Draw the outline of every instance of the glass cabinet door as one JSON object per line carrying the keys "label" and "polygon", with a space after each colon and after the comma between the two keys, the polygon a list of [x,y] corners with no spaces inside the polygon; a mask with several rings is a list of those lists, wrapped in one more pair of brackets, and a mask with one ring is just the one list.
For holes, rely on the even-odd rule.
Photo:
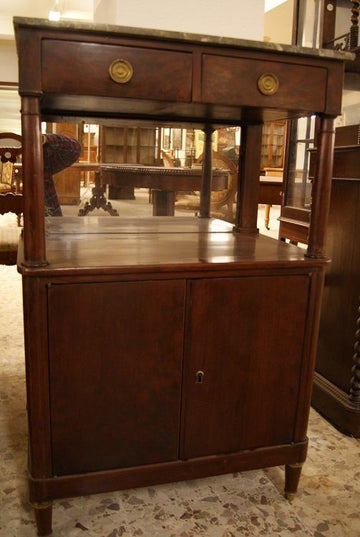
{"label": "glass cabinet door", "polygon": [[[307,243],[310,215],[312,182],[309,175],[310,153],[314,147],[315,133],[315,118],[302,118],[289,121],[288,126],[287,144],[284,168],[284,202],[281,210],[279,236],[282,240],[288,239],[294,243]],[[321,46],[321,33],[323,0],[299,0],[297,4],[297,21],[294,41],[298,46],[318,48]]]}
{"label": "glass cabinet door", "polygon": [[309,174],[310,151],[314,146],[315,118],[300,118],[299,120],[293,121],[290,127],[291,144],[289,148],[287,172],[287,186],[285,194],[285,205],[291,207],[308,211],[310,210],[311,200],[311,190],[312,186]]}

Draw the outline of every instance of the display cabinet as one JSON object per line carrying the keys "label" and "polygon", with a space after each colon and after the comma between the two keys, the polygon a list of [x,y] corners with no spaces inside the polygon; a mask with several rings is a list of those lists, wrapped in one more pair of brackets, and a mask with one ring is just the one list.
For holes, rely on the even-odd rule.
{"label": "display cabinet", "polygon": [[[330,185],[334,117],[340,112],[344,53],[309,50],[274,44],[133,28],[15,18],[15,31],[18,51],[24,151],[24,230],[18,262],[23,282],[28,417],[29,421],[29,485],[40,536],[51,533],[52,501],[64,497],[285,464],[285,493],[290,498],[296,491],[307,448],[307,430],[324,268],[327,262],[324,251]],[[44,218],[40,119],[59,117],[86,117],[99,122],[119,120],[197,126],[206,132],[199,217],[122,218],[118,217]],[[314,181],[308,252],[258,234],[257,226],[262,129],[263,121],[280,121],[311,114],[319,115],[319,156]],[[237,211],[234,225],[209,217],[212,168],[211,137],[216,125],[241,126],[242,132],[239,166]],[[71,56],[72,70],[64,68]]]}
{"label": "display cabinet", "polygon": [[[353,53],[352,59],[345,61],[345,75],[344,82],[342,127],[344,136],[347,129],[360,122],[359,109],[359,92],[360,50],[358,24],[359,14],[359,1],[337,0],[330,2],[322,2],[318,0],[298,0],[296,27],[294,42],[301,45],[307,42],[309,46],[348,51]],[[312,185],[309,173],[310,152],[316,145],[316,119],[304,118],[290,122],[285,158],[284,175],[284,200],[281,208],[279,237],[284,240],[288,239],[292,242],[307,244],[308,238],[311,207],[311,193]]]}
{"label": "display cabinet", "polygon": [[286,122],[271,122],[263,125],[263,127],[261,158],[261,170],[264,171],[269,168],[272,169],[282,169],[284,164],[284,158],[286,135]]}
{"label": "display cabinet", "polygon": [[310,161],[310,152],[314,147],[316,137],[315,130],[315,122],[314,118],[308,117],[303,117],[299,119],[290,121],[288,126],[289,132],[285,163],[283,193],[283,198],[281,206],[281,213],[279,219],[279,238],[283,240],[288,239],[295,244],[301,243],[308,244],[308,236],[311,210],[312,192],[312,178],[309,173]]}
{"label": "display cabinet", "polygon": [[[160,161],[159,129],[155,128],[133,127],[127,126],[123,127],[115,126],[102,126],[100,130],[100,161],[106,163],[123,163],[149,165],[158,165]],[[109,188],[109,199],[135,199],[134,187],[124,187],[111,185]]]}

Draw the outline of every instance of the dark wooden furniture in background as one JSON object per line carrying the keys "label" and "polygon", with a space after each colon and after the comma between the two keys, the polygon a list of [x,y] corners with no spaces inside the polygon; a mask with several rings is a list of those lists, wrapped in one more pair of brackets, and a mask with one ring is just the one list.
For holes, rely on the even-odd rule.
{"label": "dark wooden furniture in background", "polygon": [[[360,252],[358,236],[360,197],[360,124],[348,124],[336,130],[334,157],[334,167],[328,231],[327,250],[332,260],[331,264],[326,273],[314,386],[313,405],[338,428],[347,434],[360,437],[360,377],[359,326]],[[355,53],[355,61],[345,62],[345,89],[358,91],[360,84],[360,54],[359,25],[360,3],[356,0],[349,2],[348,15],[344,2],[335,1],[331,11],[327,10],[324,3],[323,46],[340,50],[349,50]],[[336,35],[336,27],[344,27],[349,29],[342,35]],[[338,24],[339,17],[343,18],[342,24]]]}
{"label": "dark wooden furniture in background", "polygon": [[[360,73],[359,15],[360,5],[358,0],[351,1],[335,0],[322,3],[322,13],[316,20],[312,21],[309,15],[309,22],[302,17],[308,0],[296,0],[296,16],[294,38],[294,43],[301,44],[307,22],[313,23],[313,28],[307,28],[307,39],[310,35],[314,36],[313,46],[318,47],[317,35],[321,46],[328,49],[348,51],[353,52],[353,58],[345,62],[345,76],[344,85],[345,89],[358,91],[359,85],[358,75],[355,73]],[[289,122],[287,141],[287,146],[285,154],[283,201],[281,211],[279,237],[284,240],[288,239],[294,243],[302,243],[307,244],[308,239],[310,216],[311,183],[304,178],[308,171],[307,166],[308,152],[305,148],[304,167],[297,166],[296,143],[296,122]],[[307,138],[307,148],[314,148],[314,141],[307,131],[304,142]],[[339,27],[347,30],[341,35],[335,35]]]}
{"label": "dark wooden furniture in background", "polygon": [[[146,165],[152,166],[160,165],[160,150],[158,129],[154,128],[147,128],[135,126],[102,126],[100,129],[100,161],[103,163],[114,163]],[[109,186],[109,199],[134,199],[135,195],[134,186],[130,185],[113,184]]]}
{"label": "dark wooden furniture in background", "polygon": [[360,245],[359,240],[360,216],[360,125],[354,125],[337,129],[329,220],[328,227],[326,249],[332,261],[326,271],[324,292],[322,304],[319,338],[312,402],[313,406],[338,428],[345,433],[360,438],[360,356],[359,352],[360,302]]}
{"label": "dark wooden furniture in background", "polygon": [[282,169],[284,164],[284,157],[286,134],[286,121],[280,121],[278,122],[272,122],[264,124],[263,129],[262,138],[261,161],[261,171],[263,172],[268,168]]}
{"label": "dark wooden furniture in background", "polygon": [[[329,197],[334,117],[340,112],[344,54],[322,51],[320,55],[298,47],[150,30],[15,18],[22,106],[25,205],[24,216],[24,241],[18,267],[23,276],[29,434],[30,499],[34,506],[40,535],[51,533],[51,500],[68,496],[285,464],[285,492],[290,498],[296,491],[307,448],[307,427],[324,268],[324,246]],[[51,218],[44,220],[40,118],[82,116],[86,117],[188,124],[204,126],[206,138],[199,217],[154,217],[142,220],[105,217]],[[314,183],[313,208],[308,252],[257,234],[257,219],[262,123],[313,114],[320,116],[319,145],[321,155]],[[209,218],[212,168],[211,138],[214,124],[242,125],[237,210],[235,225]],[[64,69],[71,57],[72,70]]]}

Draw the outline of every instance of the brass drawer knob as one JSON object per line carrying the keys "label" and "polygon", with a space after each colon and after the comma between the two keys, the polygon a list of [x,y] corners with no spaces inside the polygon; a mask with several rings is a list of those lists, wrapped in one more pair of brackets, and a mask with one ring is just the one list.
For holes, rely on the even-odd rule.
{"label": "brass drawer knob", "polygon": [[257,82],[258,88],[260,92],[264,95],[272,95],[276,93],[278,91],[279,87],[279,81],[276,75],[275,75],[271,73],[263,73],[259,78]]}
{"label": "brass drawer knob", "polygon": [[109,75],[113,81],[120,84],[124,84],[130,81],[133,75],[133,68],[130,62],[126,60],[122,59],[115,59],[111,64],[109,68]]}

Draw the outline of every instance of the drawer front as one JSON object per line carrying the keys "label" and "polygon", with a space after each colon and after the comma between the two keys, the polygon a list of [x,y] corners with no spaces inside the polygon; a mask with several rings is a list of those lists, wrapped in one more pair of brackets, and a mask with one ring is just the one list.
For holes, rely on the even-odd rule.
{"label": "drawer front", "polygon": [[[68,42],[53,40],[44,40],[42,47],[42,87],[45,92],[116,97],[155,100],[174,100],[187,102],[191,100],[192,75],[192,57],[191,53],[127,46],[118,46],[76,42]],[[122,75],[126,70],[131,75],[129,80],[114,81],[108,71],[113,64],[113,73]],[[64,65],[59,73],[59,65]],[[112,63],[120,60],[119,64]]]}
{"label": "drawer front", "polygon": [[[246,58],[228,57],[204,54],[202,68],[202,102],[241,106],[254,106],[274,108],[280,107],[308,111],[323,111],[326,103],[326,92],[327,70],[321,67],[304,66],[291,63],[266,61]],[[263,94],[259,88],[260,78],[264,75],[271,75],[270,79],[278,82],[278,88],[274,87],[275,93]],[[265,89],[271,89],[268,84],[269,78],[265,82]]]}

